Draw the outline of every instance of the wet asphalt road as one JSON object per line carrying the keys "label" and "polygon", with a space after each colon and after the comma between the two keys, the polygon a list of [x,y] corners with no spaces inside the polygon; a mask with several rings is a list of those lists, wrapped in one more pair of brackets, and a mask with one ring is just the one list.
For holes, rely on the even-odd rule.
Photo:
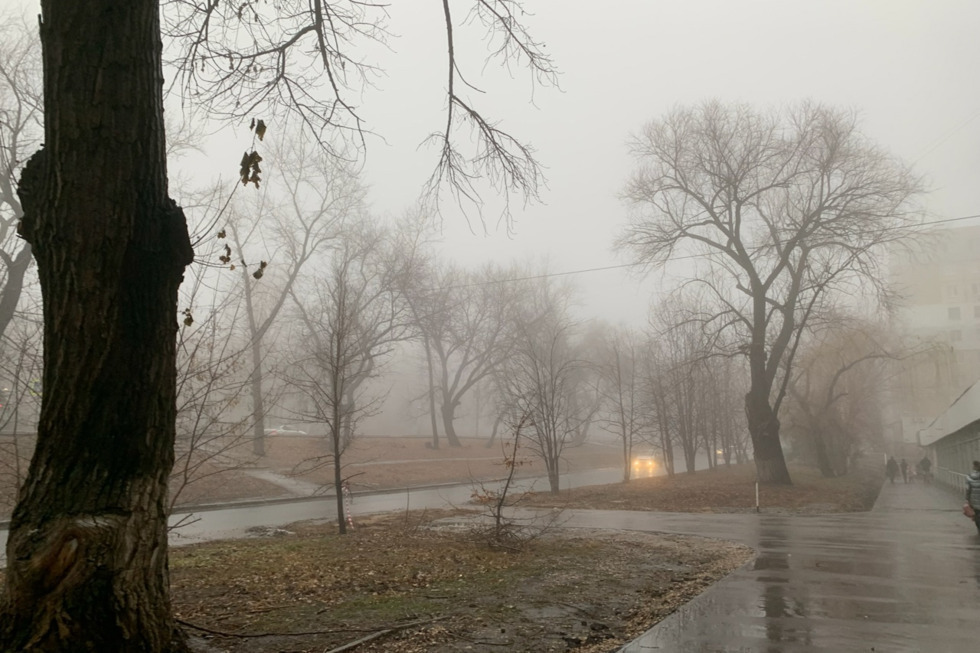
{"label": "wet asphalt road", "polygon": [[602,527],[687,534],[736,540],[756,548],[757,557],[633,642],[619,649],[625,653],[659,651],[788,653],[802,651],[902,653],[907,652],[940,653],[978,650],[980,635],[980,539],[972,522],[960,514],[961,499],[933,486],[886,484],[872,513],[823,516],[788,516],[761,514],[698,515],[601,511],[569,512],[567,526]]}

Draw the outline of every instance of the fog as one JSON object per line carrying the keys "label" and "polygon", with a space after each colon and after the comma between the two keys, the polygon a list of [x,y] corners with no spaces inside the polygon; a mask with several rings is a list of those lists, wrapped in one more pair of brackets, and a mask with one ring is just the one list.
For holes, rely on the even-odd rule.
{"label": "fog", "polygon": [[[588,339],[588,330],[623,324],[647,333],[662,327],[660,301],[705,270],[685,255],[663,266],[640,266],[630,252],[613,248],[634,211],[625,198],[630,177],[640,166],[627,147],[650,122],[709,101],[766,112],[783,110],[809,102],[856,113],[860,132],[884,151],[912,166],[927,191],[916,197],[919,221],[926,227],[980,225],[973,186],[980,166],[980,90],[973,80],[980,63],[973,27],[980,22],[980,6],[972,2],[661,2],[619,1],[601,7],[550,0],[535,2],[521,18],[559,72],[557,87],[537,84],[519,61],[504,65],[491,58],[480,27],[459,19],[455,54],[470,86],[461,92],[503,130],[533,147],[547,178],[538,198],[504,197],[478,182],[479,201],[459,201],[444,187],[438,214],[429,215],[431,252],[440,265],[456,265],[468,275],[491,263],[499,268],[494,284],[537,276],[568,286],[567,315],[580,345]],[[195,129],[191,148],[178,149],[171,161],[172,191],[185,207],[198,243],[198,294],[181,300],[199,324],[234,286],[236,261],[269,262],[264,283],[255,284],[257,315],[275,324],[259,355],[269,358],[267,426],[295,422],[321,422],[295,406],[295,379],[288,380],[289,353],[299,348],[299,318],[291,300],[272,310],[291,269],[284,231],[296,226],[277,217],[290,172],[268,151],[287,134],[314,144],[298,122],[268,120],[268,143],[258,143],[246,122],[226,124],[187,111]],[[363,120],[364,150],[347,152],[350,171],[362,189],[357,211],[388,225],[415,207],[438,154],[424,139],[444,125],[447,81],[444,23],[440,5],[397,3],[387,8],[388,45],[363,45],[357,54],[374,63],[378,74],[358,90],[356,107]],[[418,344],[394,337],[384,348],[363,399],[370,404],[358,425],[362,432],[423,435],[432,429],[423,397],[423,358]],[[942,389],[913,416],[891,407],[879,432],[908,443],[972,382],[965,355],[954,356],[963,370],[945,378]],[[495,422],[489,390],[478,384],[461,396],[457,416],[461,432],[484,436]],[[901,340],[910,329],[921,342],[955,337],[944,323],[921,329],[907,322],[924,304],[919,300],[904,313],[863,315]],[[209,278],[225,240],[212,249],[211,235],[230,220],[248,223],[252,239],[233,248],[225,272]],[[261,189],[237,185],[238,153],[256,146],[268,157]],[[172,127],[194,103],[167,98]],[[225,408],[235,422],[251,412],[244,397]],[[313,184],[302,191],[299,204],[309,209],[318,191],[331,192]],[[323,254],[303,276],[322,276],[330,256]],[[924,228],[919,260],[935,256]],[[247,338],[241,314],[233,319],[234,338]],[[879,253],[879,260],[905,260],[892,251]],[[7,3],[31,15],[32,2]],[[233,190],[236,194],[228,214],[219,212]],[[813,353],[828,345],[818,338],[809,344]],[[32,412],[26,405],[18,419],[30,423]],[[604,429],[592,428],[590,437],[611,437]],[[246,364],[242,357],[231,365],[238,375]],[[972,337],[957,347],[973,352]],[[461,282],[478,285],[484,282],[474,277]]]}
{"label": "fog", "polygon": [[[980,58],[971,27],[980,22],[980,8],[971,2],[712,2],[614,2],[598,14],[589,4],[552,1],[535,2],[526,18],[533,35],[544,44],[560,70],[560,89],[531,87],[528,73],[516,66],[504,71],[493,63],[474,68],[479,106],[505,129],[532,144],[546,169],[547,185],[539,202],[524,206],[513,197],[515,228],[511,237],[497,223],[501,202],[490,193],[484,193],[483,224],[472,206],[464,213],[445,200],[440,223],[445,257],[470,267],[486,261],[539,260],[553,272],[602,269],[573,275],[583,290],[580,315],[641,325],[647,321],[649,298],[676,284],[680,273],[640,279],[630,273],[630,262],[612,252],[611,242],[625,222],[626,209],[619,197],[633,165],[625,146],[630,135],[671,109],[712,98],[770,109],[807,99],[860,112],[862,132],[915,167],[931,188],[922,205],[930,219],[955,218],[979,213],[971,188],[980,164],[980,93],[972,79]],[[396,3],[388,9],[393,37],[389,49],[372,50],[383,73],[357,103],[369,131],[363,174],[373,212],[396,216],[414,204],[438,153],[419,144],[442,125],[445,106],[445,40],[440,6]],[[214,171],[226,158],[229,178],[252,137],[243,124],[223,133],[210,150],[206,170]],[[487,52],[476,29],[460,32],[460,47],[472,65]]]}

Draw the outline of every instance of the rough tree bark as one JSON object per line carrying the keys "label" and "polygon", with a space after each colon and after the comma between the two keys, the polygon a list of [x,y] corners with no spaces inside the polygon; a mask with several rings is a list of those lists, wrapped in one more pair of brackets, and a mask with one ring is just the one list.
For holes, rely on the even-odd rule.
{"label": "rough tree bark", "polygon": [[168,196],[164,136],[159,6],[153,0],[93,0],[83,3],[43,0],[41,30],[44,72],[45,144],[24,169],[19,193],[25,210],[20,232],[31,245],[38,265],[44,304],[44,388],[36,451],[12,518],[7,549],[8,565],[0,614],[1,650],[151,652],[177,652],[186,647],[172,617],[167,574],[166,501],[168,475],[172,466],[175,416],[175,350],[177,288],[193,254],[183,213]]}

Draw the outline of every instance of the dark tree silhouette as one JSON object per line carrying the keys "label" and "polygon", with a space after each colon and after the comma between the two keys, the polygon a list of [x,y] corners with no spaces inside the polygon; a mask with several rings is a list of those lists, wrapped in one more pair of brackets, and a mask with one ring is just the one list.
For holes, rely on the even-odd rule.
{"label": "dark tree silhouette", "polygon": [[696,260],[696,280],[721,308],[702,320],[709,331],[734,331],[738,349],[748,360],[750,380],[744,403],[760,482],[783,485],[791,483],[780,441],[779,414],[796,350],[810,318],[821,313],[838,293],[861,294],[870,302],[884,295],[882,263],[883,245],[909,238],[916,218],[911,201],[922,185],[903,164],[879,149],[860,133],[854,114],[808,103],[782,112],[762,113],[745,106],[727,106],[712,101],[696,107],[679,109],[645,127],[631,144],[638,166],[624,193],[636,212],[618,244],[646,266],[661,265],[678,256]]}

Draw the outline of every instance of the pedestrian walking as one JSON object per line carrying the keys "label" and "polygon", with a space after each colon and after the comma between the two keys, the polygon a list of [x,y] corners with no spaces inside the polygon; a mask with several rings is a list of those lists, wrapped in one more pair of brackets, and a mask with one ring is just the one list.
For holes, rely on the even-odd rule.
{"label": "pedestrian walking", "polygon": [[918,462],[917,466],[920,474],[927,484],[931,482],[931,476],[930,472],[931,468],[931,461],[927,456],[923,456],[923,458]]}
{"label": "pedestrian walking", "polygon": [[964,507],[964,513],[968,515],[967,506],[974,512],[972,517],[977,529],[978,535],[980,535],[980,461],[974,460],[972,464],[973,468],[972,472],[967,476],[966,497],[965,495],[966,504]]}
{"label": "pedestrian walking", "polygon": [[909,481],[909,466],[907,461],[903,458],[900,463],[900,467],[903,479],[903,482],[907,484]]}
{"label": "pedestrian walking", "polygon": [[890,482],[890,483],[894,484],[895,478],[899,470],[898,465],[899,464],[895,461],[894,457],[890,457],[886,464],[886,475]]}

